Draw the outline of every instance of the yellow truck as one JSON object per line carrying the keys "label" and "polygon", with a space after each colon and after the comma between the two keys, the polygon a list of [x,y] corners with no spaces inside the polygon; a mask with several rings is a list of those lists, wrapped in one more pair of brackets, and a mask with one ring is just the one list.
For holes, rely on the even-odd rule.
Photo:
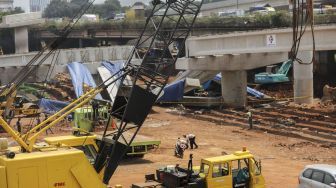
{"label": "yellow truck", "polygon": [[146,175],[148,181],[145,183],[133,184],[131,188],[143,188],[151,185],[160,183],[163,187],[187,187],[210,188],[265,188],[265,181],[261,171],[261,162],[256,161],[253,155],[244,147],[243,150],[234,152],[233,154],[209,158],[201,159],[201,166],[191,168],[192,164],[192,158],[189,162],[189,169],[184,169],[177,166],[168,166],[157,170],[156,173],[157,179],[153,179],[154,175]]}

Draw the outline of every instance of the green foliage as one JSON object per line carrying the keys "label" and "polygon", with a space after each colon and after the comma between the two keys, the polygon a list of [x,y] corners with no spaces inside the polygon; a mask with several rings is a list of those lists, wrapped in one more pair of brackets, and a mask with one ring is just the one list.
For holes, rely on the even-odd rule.
{"label": "green foliage", "polygon": [[[257,14],[249,15],[242,17],[238,17],[234,16],[230,17],[220,17],[216,16],[208,17],[203,17],[197,18],[193,28],[219,28],[229,28],[233,30],[247,30],[250,28],[272,28],[287,27],[291,27],[291,15],[284,11],[278,11],[278,12],[267,14]],[[118,30],[135,29],[142,29],[145,24],[145,20],[139,21],[126,19],[124,20],[107,20],[101,21],[97,23],[80,23],[75,26],[75,29],[114,29]],[[315,16],[315,24],[325,24],[336,23],[336,14],[335,13],[331,14],[323,14]],[[41,25],[42,29],[56,30],[60,29],[64,27],[65,23],[48,22],[42,26]],[[174,23],[170,21],[167,21],[163,24],[164,28],[169,28],[173,27]],[[190,17],[185,19],[191,19]]]}
{"label": "green foliage", "polygon": [[207,3],[211,3],[215,2],[224,1],[222,0],[204,0],[205,5]]}
{"label": "green foliage", "polygon": [[24,11],[20,8],[22,7],[15,7],[13,10],[4,12],[0,12],[0,17],[1,19],[3,15],[4,16],[14,14],[24,13]]}
{"label": "green foliage", "polygon": [[[73,17],[83,6],[88,1],[78,0],[73,0],[70,2],[65,1],[67,0],[52,0],[51,2],[45,10],[43,15],[47,18],[56,18]],[[103,3],[105,4],[100,4],[92,5],[88,11],[87,12],[87,13],[94,14],[98,14],[99,16],[104,18],[112,16],[114,12],[120,12],[122,8],[120,4],[119,0],[107,0]]]}
{"label": "green foliage", "polygon": [[65,0],[52,0],[48,6],[45,10],[43,14],[44,17],[49,18],[58,18],[67,17],[71,17],[72,12],[71,10],[70,3],[69,3]]}
{"label": "green foliage", "polygon": [[314,17],[316,25],[317,24],[327,24],[336,23],[336,13],[332,13],[330,14],[321,14],[317,15]]}
{"label": "green foliage", "polygon": [[277,11],[277,12],[266,14],[256,14],[254,18],[255,18],[254,22],[256,25],[257,26],[276,27],[289,27],[291,24],[291,18],[289,14],[287,12],[283,11]]}

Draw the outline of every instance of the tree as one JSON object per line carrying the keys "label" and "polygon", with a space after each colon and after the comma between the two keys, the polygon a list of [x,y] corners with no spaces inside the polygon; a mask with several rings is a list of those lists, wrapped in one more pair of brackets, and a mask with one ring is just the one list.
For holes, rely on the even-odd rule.
{"label": "tree", "polygon": [[104,3],[104,4],[108,9],[109,10],[115,10],[113,11],[121,10],[121,5],[119,1],[120,0],[106,0]]}
{"label": "tree", "polygon": [[23,11],[21,7],[15,7],[11,12],[10,10],[10,14],[15,14],[24,13],[24,9]]}
{"label": "tree", "polygon": [[48,6],[46,8],[43,14],[44,17],[49,18],[56,18],[71,17],[72,12],[73,13],[70,9],[69,3],[65,0],[52,0]]}
{"label": "tree", "polygon": [[[87,2],[88,4],[88,0],[73,0],[70,2],[65,1],[67,0],[52,0],[48,6],[45,10],[44,15],[44,17],[50,18],[54,18],[71,17],[75,15]],[[99,16],[104,18],[109,17],[116,12],[120,12],[122,8],[119,0],[107,0],[102,4],[92,5],[90,9],[86,12],[89,13],[94,14],[98,14]]]}
{"label": "tree", "polygon": [[122,8],[119,0],[107,0],[102,4],[93,5],[89,11],[88,12],[92,14],[98,14],[100,17],[105,18],[110,18],[114,16],[116,12],[121,12],[122,10]]}

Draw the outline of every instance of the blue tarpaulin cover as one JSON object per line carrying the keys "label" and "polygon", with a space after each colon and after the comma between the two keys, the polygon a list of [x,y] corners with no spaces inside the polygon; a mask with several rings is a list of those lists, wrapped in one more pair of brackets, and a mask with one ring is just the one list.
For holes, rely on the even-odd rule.
{"label": "blue tarpaulin cover", "polygon": [[[247,88],[247,93],[254,96],[258,98],[263,98],[264,96],[264,94],[252,88],[248,87]],[[213,79],[215,81],[220,82],[222,77],[221,74],[222,73],[217,74]],[[210,88],[209,87],[210,85],[212,80],[210,80],[206,82],[202,85],[204,89]]]}
{"label": "blue tarpaulin cover", "polygon": [[[124,66],[125,61],[123,60],[119,60],[115,61],[103,61],[102,64],[111,74],[111,75],[115,75],[118,71],[119,73],[115,76],[117,77],[122,75],[122,72],[119,72]],[[118,88],[121,80],[119,80],[115,83],[117,83],[117,86]]]}
{"label": "blue tarpaulin cover", "polygon": [[[92,87],[96,87],[96,84],[90,72],[87,68],[86,66],[81,63],[77,62],[74,62],[69,64],[68,63],[67,67],[69,71],[70,75],[72,79],[72,83],[74,87],[75,92],[77,97],[78,98],[83,95],[83,85],[84,83],[89,86]],[[102,99],[101,95],[99,94],[94,98],[98,99]]]}
{"label": "blue tarpaulin cover", "polygon": [[43,98],[39,100],[38,105],[45,113],[53,114],[53,113],[57,112],[68,105],[70,103],[55,100],[45,99]]}
{"label": "blue tarpaulin cover", "polygon": [[185,79],[175,82],[170,84],[165,87],[163,91],[164,91],[163,97],[162,95],[158,100],[158,102],[170,101],[177,101],[182,100],[184,95]]}
{"label": "blue tarpaulin cover", "polygon": [[123,60],[119,60],[115,61],[111,61],[113,62],[107,61],[103,61],[102,64],[105,68],[109,70],[112,75],[113,75],[122,69],[124,66],[125,61]]}
{"label": "blue tarpaulin cover", "polygon": [[[158,99],[158,102],[161,102],[166,101],[164,102],[178,101],[182,99],[183,99],[185,83],[185,79],[184,79],[172,83],[166,86],[163,91],[165,91],[164,92],[163,96]],[[222,78],[221,74],[219,73],[211,80],[207,81],[204,83],[202,85],[205,90],[209,88],[212,81],[220,82]],[[264,96],[264,94],[260,92],[249,87],[247,87],[247,93],[254,96],[258,98],[263,98]]]}

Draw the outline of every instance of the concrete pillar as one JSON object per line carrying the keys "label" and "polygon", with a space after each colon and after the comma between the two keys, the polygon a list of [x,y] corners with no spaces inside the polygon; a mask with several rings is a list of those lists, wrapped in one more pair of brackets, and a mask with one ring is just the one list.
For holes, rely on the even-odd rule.
{"label": "concrete pillar", "polygon": [[18,27],[14,29],[15,35],[15,53],[18,54],[23,53],[27,53],[29,52],[28,33],[28,28],[26,27]]}
{"label": "concrete pillar", "polygon": [[221,83],[222,87],[222,94],[224,101],[224,103],[230,106],[237,107],[244,107],[246,106],[247,84],[247,78],[246,71],[242,70],[238,71],[221,71],[222,77]]}
{"label": "concrete pillar", "polygon": [[79,48],[83,48],[83,39],[79,38],[81,39],[77,39],[79,40]]}
{"label": "concrete pillar", "polygon": [[313,63],[309,64],[307,64],[311,62],[313,56],[313,52],[311,51],[302,51],[297,54],[297,58],[301,59],[304,64],[301,64],[297,62],[294,62],[294,102],[298,104],[309,104],[313,103]]}

